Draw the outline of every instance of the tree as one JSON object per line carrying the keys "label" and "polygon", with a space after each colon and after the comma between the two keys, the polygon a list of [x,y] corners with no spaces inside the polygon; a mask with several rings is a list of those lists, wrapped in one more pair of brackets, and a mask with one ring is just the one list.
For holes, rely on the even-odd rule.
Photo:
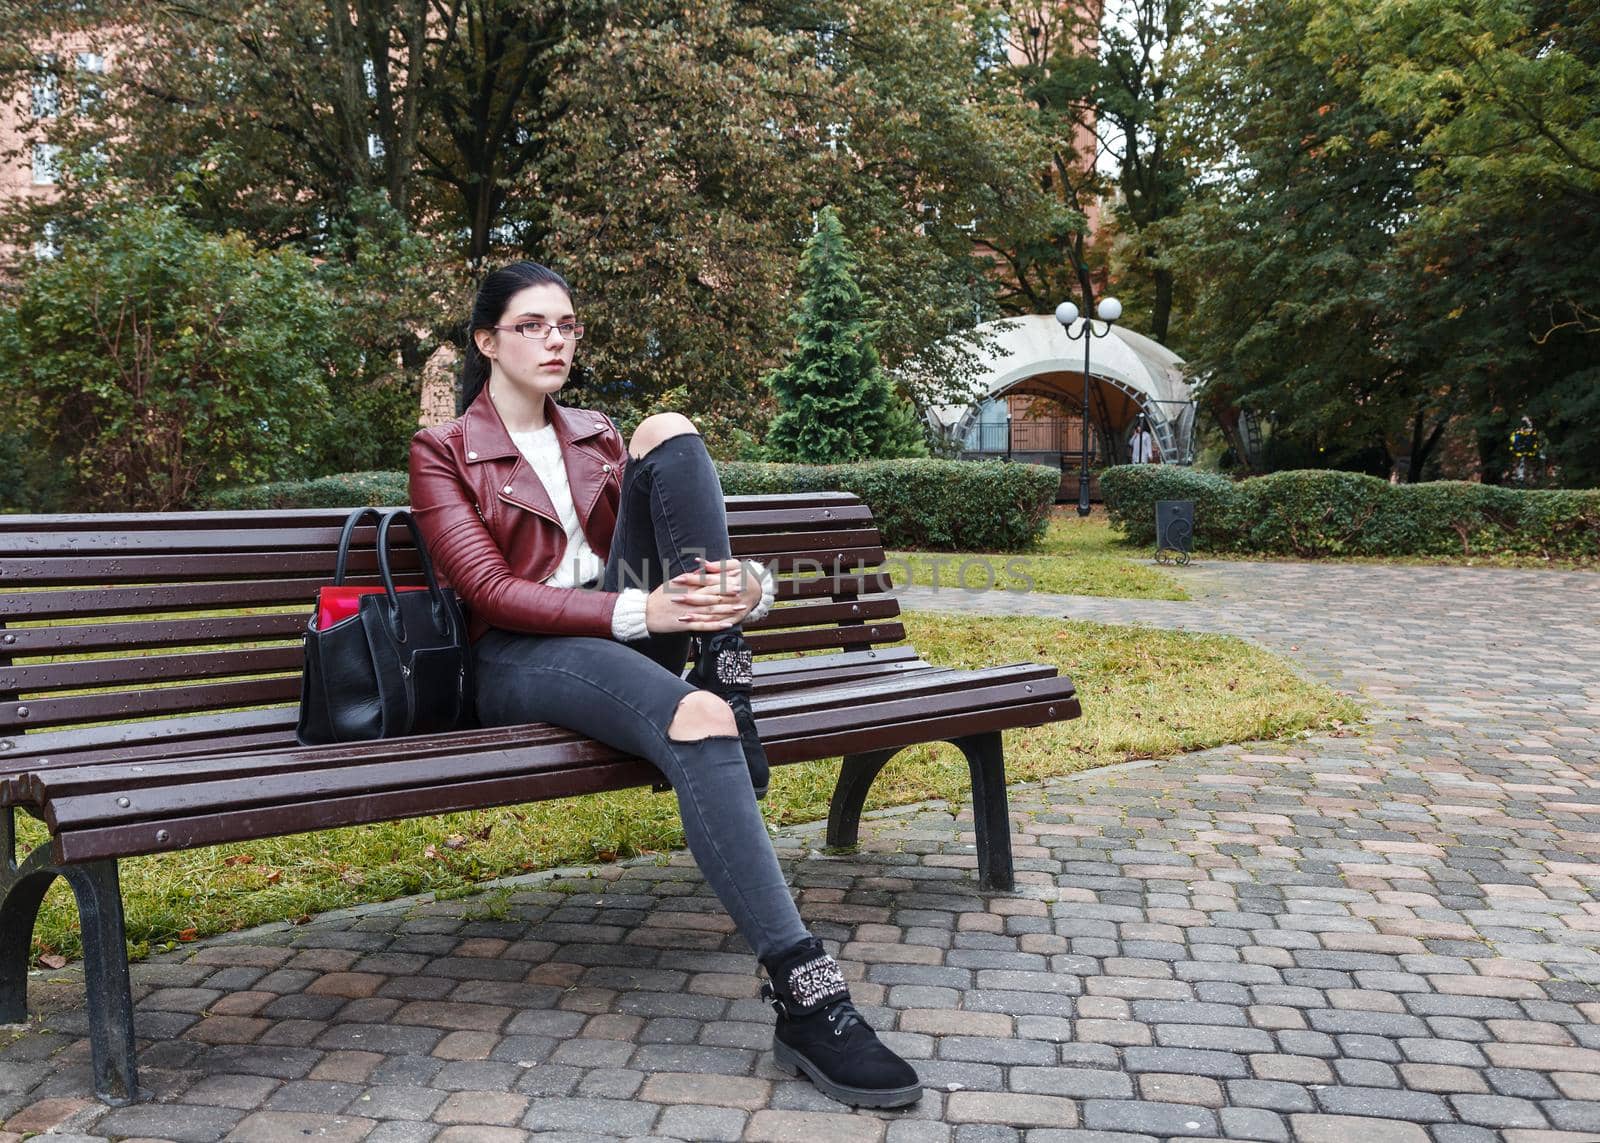
{"label": "tree", "polygon": [[1410,288],[1438,312],[1456,315],[1429,350],[1447,359],[1461,380],[1466,412],[1477,434],[1484,479],[1494,480],[1511,466],[1505,443],[1523,413],[1540,423],[1565,483],[1600,484],[1600,268],[1591,254],[1600,242],[1600,16],[1592,0],[1479,0],[1470,4],[1423,0],[1403,5],[1328,4],[1309,24],[1312,45],[1331,71],[1347,76],[1376,107],[1416,124],[1418,210],[1398,240],[1408,256]]}
{"label": "tree", "polygon": [[1417,212],[1415,141],[1410,125],[1365,101],[1351,77],[1333,73],[1314,53],[1308,34],[1313,6],[1300,0],[1236,0],[1220,11],[1186,97],[1192,144],[1208,175],[1170,232],[1179,236],[1171,257],[1199,286],[1186,344],[1188,364],[1204,381],[1203,400],[1224,408],[1242,406],[1275,419],[1281,433],[1341,451],[1382,444],[1401,479],[1417,480],[1459,404],[1459,376],[1431,350],[1450,314],[1419,305],[1397,238]]}
{"label": "tree", "polygon": [[1396,476],[1423,480],[1452,421],[1466,422],[1478,435],[1483,479],[1496,480],[1506,464],[1504,440],[1524,412],[1537,419],[1568,484],[1600,479],[1600,352],[1592,299],[1600,296],[1600,271],[1588,253],[1600,240],[1600,137],[1590,110],[1600,85],[1600,46],[1591,5],[1490,0],[1376,6],[1350,1],[1238,0],[1220,10],[1184,101],[1189,137],[1206,178],[1170,231],[1178,236],[1173,258],[1200,285],[1186,349],[1211,404],[1276,414],[1280,429],[1332,454],[1381,445]]}
{"label": "tree", "polygon": [[836,211],[828,206],[819,213],[816,233],[806,245],[800,264],[804,293],[791,321],[797,330],[794,354],[786,365],[765,379],[780,408],[765,441],[770,458],[818,464],[927,454],[912,405],[895,393],[878,360],[871,323],[864,319],[865,301],[854,279],[857,260]]}
{"label": "tree", "polygon": [[15,306],[0,312],[0,383],[11,430],[43,454],[59,458],[68,475],[67,506],[95,510],[165,510],[184,506],[198,493],[221,483],[300,475],[317,427],[332,418],[325,382],[329,310],[308,259],[291,252],[260,252],[239,236],[206,234],[187,222],[172,203],[104,206],[92,221],[92,232],[68,240],[59,256],[40,265],[23,284]]}
{"label": "tree", "polygon": [[[1035,107],[1054,144],[1048,178],[1064,204],[1082,216],[1097,208],[1112,188],[1121,193],[1103,212],[1101,240],[1116,234],[1117,288],[1130,320],[1143,323],[1153,338],[1166,344],[1171,334],[1176,281],[1159,224],[1179,212],[1191,181],[1172,119],[1183,85],[1199,7],[1195,0],[1121,0],[1112,4],[1061,4],[1027,0],[999,0],[990,17],[991,34],[1004,49],[1005,73]],[[1055,258],[1045,246],[1008,250],[1022,296],[1032,312],[1048,311],[1073,289],[1087,297],[1096,256],[1087,227],[1057,235]],[[1115,166],[1114,189],[1098,169],[1105,157]]]}
{"label": "tree", "polygon": [[[972,0],[946,6],[907,6],[897,0],[714,0],[690,6],[658,0],[224,0],[198,7],[186,1],[72,0],[39,15],[29,0],[0,0],[0,14],[25,10],[42,35],[70,27],[118,46],[98,101],[63,100],[63,114],[32,129],[62,148],[66,172],[53,200],[13,213],[12,248],[24,252],[47,232],[67,236],[104,196],[108,173],[155,196],[180,195],[196,225],[346,265],[378,267],[382,258],[351,254],[350,227],[386,236],[388,258],[406,261],[406,238],[425,239],[438,305],[425,322],[394,322],[391,342],[366,346],[385,362],[398,353],[410,382],[434,338],[458,339],[467,279],[490,260],[528,256],[559,266],[578,289],[591,332],[576,379],[627,421],[671,394],[710,425],[756,431],[771,413],[757,380],[783,358],[798,253],[819,207],[836,202],[854,222],[863,284],[878,301],[878,353],[926,404],[964,399],[976,348],[958,335],[996,315],[997,276],[982,247],[991,234],[1029,243],[1080,223],[1036,184],[1049,153],[1029,107],[976,66]],[[41,62],[10,61],[10,91],[21,91]]]}

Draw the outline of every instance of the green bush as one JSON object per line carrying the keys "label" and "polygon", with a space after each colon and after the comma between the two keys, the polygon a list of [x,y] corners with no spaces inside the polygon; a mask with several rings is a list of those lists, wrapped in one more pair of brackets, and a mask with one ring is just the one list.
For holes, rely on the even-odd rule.
{"label": "green bush", "polygon": [[1196,501],[1195,547],[1199,550],[1318,557],[1326,556],[1467,555],[1494,553],[1582,559],[1600,557],[1600,490],[1523,490],[1457,481],[1396,485],[1364,474],[1319,470],[1289,471],[1235,482],[1213,475],[1167,466],[1128,465],[1104,471],[1100,480],[1111,522],[1135,543],[1154,544],[1154,502],[1159,499],[1188,499]]}
{"label": "green bush", "polygon": [[259,250],[238,234],[210,235],[187,220],[175,205],[116,200],[93,211],[85,234],[68,239],[58,257],[28,264],[11,306],[0,307],[0,397],[8,430],[25,434],[31,451],[60,459],[65,507],[94,511],[175,509],[226,483],[288,477],[305,472],[304,455],[316,430],[330,419],[325,364],[329,308],[310,260],[289,250]]}
{"label": "green bush", "polygon": [[[872,509],[887,547],[968,551],[1013,551],[1035,546],[1042,537],[1060,478],[1054,469],[1034,465],[913,459],[824,466],[720,461],[718,468],[724,491],[731,495],[839,490],[857,493]],[[405,472],[368,472],[329,476],[314,480],[239,487],[211,495],[210,506],[223,509],[244,509],[405,504],[409,497]]]}
{"label": "green bush", "polygon": [[989,461],[969,462],[919,458],[830,465],[730,462],[717,465],[724,489],[729,495],[837,490],[855,493],[871,508],[886,547],[964,551],[1014,551],[1034,547],[1043,536],[1060,478],[1057,470],[1044,466]]}
{"label": "green bush", "polygon": [[337,474],[304,481],[285,481],[229,488],[213,493],[208,499],[208,507],[225,510],[381,506],[405,505],[409,503],[408,477],[405,472],[377,471]]}

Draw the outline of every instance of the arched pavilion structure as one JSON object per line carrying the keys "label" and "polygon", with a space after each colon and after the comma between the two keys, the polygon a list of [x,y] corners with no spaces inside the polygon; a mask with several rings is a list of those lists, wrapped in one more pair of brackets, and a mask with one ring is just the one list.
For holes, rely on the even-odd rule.
{"label": "arched pavilion structure", "polygon": [[[1016,458],[1059,463],[1064,470],[1076,470],[1081,448],[1079,430],[1085,385],[1083,340],[1071,340],[1052,314],[1020,316],[982,324],[975,332],[980,349],[980,383],[974,403],[932,409],[936,426],[961,445],[966,456],[1010,455]],[[1179,356],[1138,332],[1114,325],[1108,337],[1096,337],[1090,349],[1089,402],[1092,466],[1127,462],[1129,437],[1143,413],[1165,463],[1192,464],[1194,452],[1194,400]],[[1040,403],[1019,398],[1043,398],[1052,412],[1039,416]],[[1080,334],[1081,318],[1071,331]]]}

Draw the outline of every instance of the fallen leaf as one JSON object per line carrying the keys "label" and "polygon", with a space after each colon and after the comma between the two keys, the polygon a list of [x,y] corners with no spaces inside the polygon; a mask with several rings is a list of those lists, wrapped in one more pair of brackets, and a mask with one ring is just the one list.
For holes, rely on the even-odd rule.
{"label": "fallen leaf", "polygon": [[464,848],[468,844],[468,840],[465,836],[458,834],[453,834],[445,839],[444,845],[451,850],[459,850]]}
{"label": "fallen leaf", "polygon": [[38,963],[43,967],[51,969],[60,969],[65,967],[67,963],[67,959],[62,956],[54,954],[46,954],[38,957]]}
{"label": "fallen leaf", "polygon": [[437,859],[439,855],[437,849],[434,845],[430,844],[423,849],[423,856],[429,859]]}
{"label": "fallen leaf", "polygon": [[193,927],[182,929],[177,935],[178,940],[186,942],[195,940],[198,936],[197,928]]}
{"label": "fallen leaf", "polygon": [[364,885],[365,881],[365,876],[362,871],[353,869],[344,869],[339,874],[339,878],[343,883],[354,886]]}
{"label": "fallen leaf", "polygon": [[250,854],[236,854],[225,858],[223,864],[232,867],[254,864],[255,858]]}
{"label": "fallen leaf", "polygon": [[271,884],[277,884],[281,879],[281,871],[277,870],[271,870],[266,874],[265,879],[266,883]]}

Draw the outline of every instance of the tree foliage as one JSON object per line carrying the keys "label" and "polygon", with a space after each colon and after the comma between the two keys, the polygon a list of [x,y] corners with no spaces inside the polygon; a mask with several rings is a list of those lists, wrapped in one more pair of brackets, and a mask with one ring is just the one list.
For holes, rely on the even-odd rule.
{"label": "tree foliage", "polygon": [[800,263],[803,294],[790,322],[796,327],[795,351],[786,365],[768,376],[765,382],[775,395],[779,410],[765,440],[770,459],[815,464],[920,456],[927,452],[913,406],[895,392],[878,359],[872,322],[866,317],[867,303],[855,279],[857,259],[836,210],[828,206],[819,213],[816,232],[807,243]]}
{"label": "tree foliage", "polygon": [[25,283],[14,307],[0,312],[0,382],[10,434],[65,466],[68,506],[99,510],[176,508],[210,485],[300,474],[321,426],[333,417],[324,380],[330,310],[308,260],[292,251],[260,252],[238,235],[213,235],[198,230],[171,204],[139,204],[97,212],[92,231],[69,240],[58,257],[40,265]]}
{"label": "tree foliage", "polygon": [[1175,224],[1174,262],[1201,284],[1185,347],[1211,401],[1273,415],[1283,432],[1337,450],[1380,445],[1401,479],[1422,479],[1451,420],[1465,419],[1478,434],[1486,479],[1497,478],[1505,457],[1498,444],[1525,412],[1549,432],[1565,482],[1582,483],[1600,476],[1600,407],[1593,299],[1600,296],[1600,272],[1590,254],[1600,236],[1592,109],[1599,61],[1592,5],[1532,5],[1513,0],[1428,4],[1311,3],[1307,0],[1234,0],[1219,11],[1185,97],[1189,136],[1208,176]]}
{"label": "tree foliage", "polygon": [[[377,199],[407,234],[426,238],[441,299],[425,330],[404,322],[382,355],[399,354],[412,380],[432,334],[457,340],[471,277],[486,263],[527,256],[557,264],[580,289],[591,329],[579,377],[626,420],[671,394],[711,423],[755,431],[771,413],[756,382],[784,354],[783,316],[793,304],[796,256],[818,208],[834,201],[857,223],[864,283],[879,300],[880,353],[927,404],[960,398],[975,360],[972,345],[946,337],[996,315],[994,274],[973,241],[992,233],[1019,241],[1082,225],[1036,184],[1049,152],[1028,105],[976,68],[975,0],[948,8],[875,0],[715,0],[687,6],[644,0],[217,0],[200,7],[181,1],[88,0],[38,13],[27,0],[0,0],[0,11],[27,9],[39,28],[88,36],[114,60],[98,99],[33,127],[62,150],[67,169],[53,201],[13,214],[13,234],[24,250],[48,222],[62,234],[102,195],[105,172],[159,196],[186,180],[185,206],[199,226],[349,262],[348,220],[366,225]],[[9,67],[10,90],[20,92],[43,63],[37,56]]]}

